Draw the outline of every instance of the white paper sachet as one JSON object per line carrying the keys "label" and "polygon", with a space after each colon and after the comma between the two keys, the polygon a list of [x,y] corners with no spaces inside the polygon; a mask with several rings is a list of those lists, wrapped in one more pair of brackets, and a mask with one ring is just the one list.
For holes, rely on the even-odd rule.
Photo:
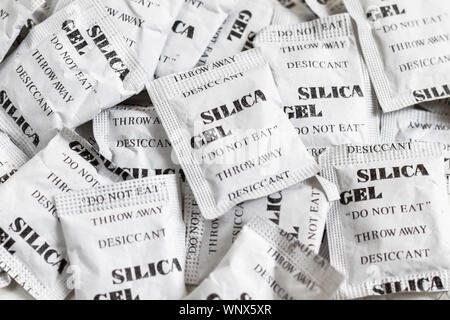
{"label": "white paper sachet", "polygon": [[[24,164],[28,161],[28,157],[19,149],[15,146],[6,134],[0,132],[0,184],[4,183]],[[4,272],[0,271],[0,288],[7,286],[10,282],[10,277]],[[0,244],[3,243],[3,238],[2,240],[0,236]]]}
{"label": "white paper sachet", "polygon": [[399,142],[374,145],[346,145],[330,148],[319,157],[324,177],[336,183],[341,191],[341,199],[332,204],[327,221],[327,231],[331,263],[347,277],[340,289],[337,299],[349,299],[375,295],[386,295],[402,292],[431,292],[448,291],[448,278],[450,266],[450,244],[447,228],[450,222],[450,206],[447,198],[444,174],[444,157],[441,143],[432,143]]}
{"label": "white paper sachet", "polygon": [[9,1],[3,0],[0,4],[0,62],[2,61],[9,50],[20,33],[22,28],[26,26],[28,20],[37,9],[46,2],[43,0],[23,0]]}
{"label": "white paper sachet", "polygon": [[276,25],[265,28],[255,39],[255,46],[259,47],[271,66],[283,103],[283,110],[295,127],[306,147],[312,148],[354,143],[376,143],[379,139],[379,119],[377,115],[377,106],[365,65],[357,45],[350,16],[346,14],[340,14],[304,23],[292,25]]}
{"label": "white paper sachet", "polygon": [[94,131],[95,139],[98,144],[100,153],[122,168],[126,168],[135,178],[142,178],[155,175],[170,174],[179,174],[181,179],[184,180],[184,176],[172,148],[172,145],[167,135],[154,107],[118,106],[104,111],[94,119]]}
{"label": "white paper sachet", "polygon": [[326,261],[308,249],[306,245],[300,243],[289,233],[279,228],[271,222],[261,217],[255,217],[248,224],[244,226],[235,242],[218,266],[187,298],[194,300],[250,300],[299,300],[330,299],[335,293],[343,279],[342,275],[338,272]]}
{"label": "white paper sachet", "polygon": [[239,53],[239,52],[253,48],[252,42],[256,34],[271,23],[273,16],[275,6],[282,7],[273,0],[239,0],[233,8],[233,10],[213,37],[197,64],[199,66],[211,62]]}
{"label": "white paper sachet", "polygon": [[55,200],[62,226],[71,267],[78,269],[75,279],[75,298],[81,300],[138,300],[161,299],[180,299],[186,295],[184,280],[185,244],[184,234],[185,228],[182,216],[178,185],[175,175],[162,176],[130,181],[58,195]]}
{"label": "white paper sachet", "polygon": [[211,0],[207,1],[193,0],[185,0],[179,14],[174,20],[171,29],[164,47],[160,56],[156,71],[156,77],[160,77],[189,69],[195,67],[214,35],[227,18],[235,3],[241,0]]}
{"label": "white paper sachet", "polygon": [[154,1],[118,0],[104,0],[103,2],[108,12],[113,18],[120,32],[125,36],[127,44],[135,51],[140,62],[144,67],[147,73],[150,77],[154,75],[157,67],[160,56],[169,34],[174,20],[179,13],[183,4],[183,0],[158,0]]}
{"label": "white paper sachet", "polygon": [[[183,0],[102,0],[101,2],[105,7],[105,9],[112,18],[118,30],[125,38],[127,45],[135,51],[140,63],[141,63],[150,77],[154,75],[159,58],[170,31],[170,29],[183,4]],[[63,8],[76,0],[61,0],[58,4],[57,10]]]}
{"label": "white paper sachet", "polygon": [[0,211],[0,232],[2,241],[0,245],[0,265],[10,276],[36,299],[64,299],[71,290],[66,283],[72,275],[66,255],[66,249],[59,221],[56,216],[56,208],[53,202],[53,197],[60,193],[65,193],[75,189],[82,189],[123,180],[123,172],[118,168],[114,168],[109,161],[105,161],[86,141],[68,129],[63,129],[45,148],[23,166],[4,184],[0,184],[0,200],[2,204]]}
{"label": "white paper sachet", "polygon": [[450,97],[450,84],[448,78],[450,70],[450,2],[439,0],[399,0],[394,2],[381,0],[344,0],[346,7],[358,25],[358,29],[361,45],[373,84],[384,112],[390,112],[420,103]]}
{"label": "white paper sachet", "polygon": [[175,151],[202,213],[206,219],[214,219],[226,213],[236,205],[245,201],[263,197],[289,187],[316,175],[319,170],[317,163],[309,154],[287,118],[282,111],[280,98],[268,64],[263,58],[259,50],[254,49],[225,59],[181,73],[172,75],[150,82],[147,86],[149,93]]}
{"label": "white paper sachet", "polygon": [[383,114],[381,125],[381,135],[384,142],[410,141],[435,142],[439,142],[443,144],[445,149],[445,174],[447,182],[447,192],[450,197],[450,115],[444,115],[423,110],[408,108],[400,111]]}
{"label": "white paper sachet", "polygon": [[46,145],[62,127],[74,128],[90,120],[103,109],[113,106],[130,96],[141,91],[144,86],[145,73],[133,53],[127,46],[123,38],[116,30],[113,22],[100,2],[92,0],[78,0],[56,13],[33,29],[18,49],[20,53],[9,59],[1,71],[5,76],[1,77],[0,86],[0,126],[27,155],[32,156]]}
{"label": "white paper sachet", "polygon": [[347,11],[345,6],[343,2],[343,0],[305,0],[306,4],[310,7],[312,11],[320,17],[326,17],[335,14],[343,13]]}
{"label": "white paper sachet", "polygon": [[232,12],[218,30],[208,46],[196,66],[203,65],[238,53],[253,48],[253,41],[256,35],[264,28],[272,24],[285,24],[289,22],[298,23],[301,19],[294,13],[284,7],[275,0],[240,0],[234,7]]}
{"label": "white paper sachet", "polygon": [[381,118],[381,137],[383,142],[401,142],[408,141],[439,142],[450,147],[450,116],[419,109],[408,108],[399,111],[383,114]]}
{"label": "white paper sachet", "polygon": [[186,192],[184,208],[187,234],[186,235],[187,248],[186,265],[186,283],[197,284],[207,277],[210,272],[214,270],[236,239],[245,224],[256,216],[260,216],[270,221],[291,234],[313,252],[318,253],[322,240],[329,203],[317,179],[313,178],[297,185],[263,198],[245,202],[236,206],[232,210],[221,217],[213,220],[206,220],[202,217],[194,197],[191,192]]}

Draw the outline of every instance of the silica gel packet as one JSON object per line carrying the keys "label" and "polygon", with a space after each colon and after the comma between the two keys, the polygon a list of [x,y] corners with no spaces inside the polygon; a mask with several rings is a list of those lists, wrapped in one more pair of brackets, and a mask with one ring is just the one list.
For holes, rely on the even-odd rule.
{"label": "silica gel packet", "polygon": [[345,13],[294,25],[275,25],[267,27],[255,38],[255,46],[261,49],[262,54],[269,62],[283,102],[283,111],[292,123],[307,148],[313,148],[352,143],[376,143],[379,139],[379,120],[377,114],[378,105],[375,100],[366,67],[359,51],[350,16]]}
{"label": "silica gel packet", "polygon": [[419,109],[415,108],[409,108],[398,111],[383,114],[381,118],[381,137],[384,142],[402,142],[410,140],[414,141],[433,142],[439,142],[450,147],[450,116]]}
{"label": "silica gel packet", "polygon": [[282,6],[277,0],[240,0],[233,8],[233,10],[214,36],[196,66],[198,66],[224,58],[252,48],[254,47],[253,40],[260,31],[271,24],[285,24],[290,21],[294,23],[301,21],[301,18],[291,11]]}
{"label": "silica gel packet", "polygon": [[62,127],[74,128],[90,120],[103,109],[113,106],[130,96],[139,92],[143,89],[145,81],[145,73],[131,50],[126,45],[125,41],[115,28],[113,22],[100,2],[92,0],[77,0],[56,13],[33,29],[18,49],[19,53],[10,58],[0,72],[5,75],[0,82],[0,126],[27,155],[32,156],[46,145]]}
{"label": "silica gel packet", "polygon": [[148,91],[158,113],[203,215],[207,219],[214,219],[226,213],[236,205],[245,201],[263,197],[289,187],[316,175],[319,170],[317,163],[308,153],[293,127],[281,109],[281,101],[269,67],[258,50],[253,49],[225,59],[181,73],[168,76],[148,83]]}
{"label": "silica gel packet", "polygon": [[36,10],[46,2],[43,0],[16,0],[12,1],[8,0],[3,0],[0,4],[0,63],[6,55],[23,28],[26,26],[28,21]]}
{"label": "silica gel packet", "polygon": [[235,3],[241,0],[218,0],[198,1],[200,0],[189,1],[185,0],[178,16],[175,18],[166,42],[161,54],[156,71],[156,77],[160,77],[189,69],[195,67],[217,30],[219,29],[228,16]]}
{"label": "silica gel packet", "polygon": [[[128,46],[135,51],[139,61],[143,66],[150,77],[154,75],[159,58],[172,26],[173,21],[178,14],[184,1],[182,0],[148,0],[144,1],[140,0],[102,0],[101,2],[105,7],[105,9],[112,18],[118,30],[124,37]],[[75,0],[61,0],[58,5],[59,10]]]}
{"label": "silica gel packet", "polygon": [[78,269],[75,280],[75,298],[81,300],[138,300],[161,299],[180,299],[186,295],[184,280],[185,245],[184,240],[185,225],[183,221],[176,175],[161,176],[124,182],[58,195],[55,200],[62,226],[71,266]]}
{"label": "silica gel packet", "polygon": [[344,0],[345,5],[357,24],[361,45],[373,84],[381,106],[384,112],[390,112],[420,103],[450,97],[450,84],[448,78],[450,70],[450,2],[439,0],[398,0],[394,1],[374,0]]}
{"label": "silica gel packet", "polygon": [[445,165],[445,175],[447,183],[447,192],[450,197],[450,115],[444,115],[419,109],[408,108],[394,112],[383,114],[381,125],[381,136],[384,142],[412,141],[433,142],[439,142],[444,145]]}
{"label": "silica gel packet", "polygon": [[218,266],[187,298],[193,300],[299,300],[330,299],[335,293],[343,279],[342,275],[338,272],[326,261],[314,253],[305,246],[296,240],[294,236],[279,228],[271,222],[261,217],[256,217],[243,227],[237,239]]}
{"label": "silica gel packet", "polygon": [[448,291],[448,280],[450,265],[450,241],[447,227],[450,222],[450,209],[444,177],[444,158],[442,145],[437,143],[391,142],[390,143],[371,145],[346,145],[330,148],[319,157],[324,177],[336,183],[341,191],[341,199],[332,204],[327,221],[327,232],[331,264],[344,274],[346,278],[337,295],[336,299],[349,299],[405,292],[433,292]]}
{"label": "silica gel packet", "polygon": [[136,178],[142,178],[155,175],[168,174],[178,174],[183,178],[183,174],[177,160],[170,141],[160,120],[154,107],[122,106],[117,106],[104,111],[94,118],[93,125],[95,139],[99,147],[100,153],[120,167],[125,168]]}
{"label": "silica gel packet", "polygon": [[197,284],[203,280],[215,268],[232,245],[241,231],[244,225],[254,217],[259,216],[267,219],[292,235],[314,253],[318,253],[324,232],[326,217],[329,205],[325,194],[316,178],[312,178],[301,183],[263,198],[245,202],[236,206],[232,210],[221,217],[213,220],[205,220],[202,216],[192,192],[185,192],[185,204],[184,208],[186,225],[186,283]]}
{"label": "silica gel packet", "polygon": [[56,194],[69,192],[74,189],[84,189],[123,180],[124,172],[100,156],[89,143],[68,129],[63,129],[45,148],[23,166],[4,184],[0,184],[0,200],[2,204],[0,211],[0,232],[2,240],[0,246],[0,267],[4,270],[31,295],[37,299],[64,299],[71,290],[71,269],[67,258],[65,245],[53,198]]}

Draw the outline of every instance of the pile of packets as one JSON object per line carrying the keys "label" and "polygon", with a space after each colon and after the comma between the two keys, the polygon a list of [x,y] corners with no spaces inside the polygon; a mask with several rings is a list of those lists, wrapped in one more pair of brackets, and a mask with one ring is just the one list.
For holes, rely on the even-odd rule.
{"label": "pile of packets", "polygon": [[129,300],[160,299],[248,300],[253,299],[358,299],[363,298],[448,299],[450,272],[450,184],[450,0],[145,0],[1,0],[0,11],[0,286],[7,286],[13,279],[35,299],[66,299],[73,290],[75,299]]}

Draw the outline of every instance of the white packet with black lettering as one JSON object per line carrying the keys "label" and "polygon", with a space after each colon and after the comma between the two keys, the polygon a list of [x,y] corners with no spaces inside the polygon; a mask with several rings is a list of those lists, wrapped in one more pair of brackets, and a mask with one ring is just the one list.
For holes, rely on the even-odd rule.
{"label": "white packet with black lettering", "polygon": [[99,147],[100,153],[120,167],[125,168],[136,178],[142,178],[155,175],[168,174],[178,174],[183,181],[185,179],[172,148],[172,145],[169,139],[154,107],[152,106],[145,107],[131,106],[117,106],[104,111],[94,118],[93,125],[95,139]]}
{"label": "white packet with black lettering", "polygon": [[[118,30],[125,38],[127,46],[135,51],[139,61],[143,66],[150,77],[154,75],[160,56],[169,34],[173,23],[183,4],[184,0],[148,0],[144,1],[140,0],[102,0],[105,9],[112,18]],[[62,0],[58,6],[63,7],[75,0]]]}
{"label": "white packet with black lettering", "polygon": [[77,268],[77,272],[74,276],[75,285],[75,298],[79,300],[127,300],[182,299],[186,294],[184,279],[185,245],[184,231],[185,227],[182,216],[179,189],[175,175],[162,176],[128,181],[85,190],[80,190],[58,195],[55,200],[61,222],[68,254],[72,268]]}
{"label": "white packet with black lettering", "polygon": [[125,36],[127,44],[136,52],[139,61],[143,66],[150,77],[154,76],[161,53],[168,39],[174,19],[179,14],[183,4],[183,0],[154,0],[150,1],[122,0],[104,0],[108,13],[112,16],[120,32]]}
{"label": "white packet with black lettering", "polygon": [[379,139],[379,127],[378,106],[372,90],[368,73],[358,47],[354,33],[351,19],[348,14],[341,14],[294,25],[276,25],[267,27],[255,38],[255,46],[261,49],[262,54],[269,62],[283,102],[283,110],[292,123],[307,148],[324,147],[332,145],[376,143]]}
{"label": "white packet with black lettering", "polygon": [[197,284],[207,277],[210,272],[215,268],[232,245],[245,224],[257,215],[272,222],[289,233],[315,253],[318,253],[322,241],[329,204],[325,194],[316,178],[311,178],[304,182],[266,197],[242,203],[238,205],[221,217],[213,220],[206,220],[202,217],[192,192],[185,191],[184,207],[186,227],[186,284]]}
{"label": "white packet with black lettering", "polygon": [[[18,148],[17,148],[5,133],[0,132],[0,184],[4,183],[24,164],[29,160],[27,156]],[[7,273],[0,270],[0,288],[7,286],[10,282],[10,278]],[[3,243],[3,239],[0,238],[0,244]]]}
{"label": "white packet with black lettering", "polygon": [[53,201],[55,195],[73,190],[87,188],[124,180],[128,174],[99,155],[91,145],[73,132],[64,128],[60,133],[53,138],[45,149],[40,152],[25,164],[4,184],[0,184],[0,200],[2,204],[0,208],[0,267],[4,270],[31,295],[37,299],[64,299],[71,290],[70,278],[73,271],[69,266],[62,232]]}
{"label": "white packet with black lettering", "polygon": [[285,24],[289,21],[296,23],[300,21],[299,17],[291,11],[284,7],[275,0],[240,0],[233,8],[233,10],[214,36],[196,66],[198,66],[224,58],[252,48],[253,48],[253,41],[255,37],[261,30],[270,25],[278,23]]}
{"label": "white packet with black lettering", "polygon": [[215,0],[203,1],[197,0],[189,1],[185,0],[179,14],[174,20],[166,42],[158,62],[155,75],[159,77],[190,69],[195,67],[213,37],[226,19],[236,3],[242,0]]}
{"label": "white packet with black lettering", "polygon": [[0,62],[2,61],[14,42],[21,32],[22,28],[26,26],[28,21],[36,10],[46,2],[43,0],[16,0],[12,1],[8,0],[3,0],[0,4]]}
{"label": "white packet with black lettering", "polygon": [[18,49],[20,53],[13,56],[1,70],[2,76],[0,82],[0,126],[27,155],[32,156],[46,145],[62,127],[74,128],[90,120],[102,110],[115,105],[130,96],[139,92],[143,89],[146,77],[143,69],[138,62],[134,54],[127,46],[123,38],[115,29],[114,22],[109,16],[101,3],[93,0],[77,0],[53,15],[42,23],[34,27]]}
{"label": "white packet with black lettering", "polygon": [[382,108],[384,112],[390,112],[420,103],[450,97],[450,83],[448,77],[450,70],[450,2],[439,0],[398,0],[394,1],[374,0],[344,0],[346,7],[358,25],[359,39],[373,84]]}
{"label": "white packet with black lettering", "polygon": [[381,137],[383,142],[402,142],[410,140],[412,141],[433,142],[439,142],[450,147],[450,116],[416,108],[408,108],[399,111],[383,114],[381,118]]}
{"label": "white packet with black lettering", "polygon": [[447,192],[450,197],[450,115],[445,115],[431,112],[425,110],[408,108],[406,109],[384,114],[381,119],[381,135],[384,142],[412,141],[433,142],[438,142],[443,144],[445,149],[445,173],[447,184]]}
{"label": "white packet with black lettering", "polygon": [[405,292],[433,292],[448,291],[448,279],[450,267],[450,237],[447,228],[450,222],[450,207],[447,195],[444,174],[444,157],[442,145],[438,143],[391,142],[377,145],[345,145],[327,149],[319,158],[324,177],[336,183],[341,191],[341,199],[332,204],[327,221],[327,232],[331,264],[347,277],[340,289],[337,299],[349,299]]}
{"label": "white packet with black lettering", "polygon": [[184,72],[158,79],[147,84],[147,89],[162,122],[202,213],[206,219],[214,219],[226,213],[236,205],[245,201],[263,197],[294,185],[316,175],[319,170],[318,164],[309,154],[287,118],[282,112],[281,101],[270,69],[259,50],[253,49],[228,58]]}
{"label": "white packet with black lettering", "polygon": [[347,11],[345,6],[343,2],[343,0],[305,0],[306,4],[310,7],[312,11],[320,17],[325,17],[336,14],[343,13]]}
{"label": "white packet with black lettering", "polygon": [[217,267],[186,299],[197,300],[309,300],[329,299],[335,294],[344,277],[332,267],[329,263],[302,244],[291,234],[283,230],[268,220],[261,217],[255,217],[243,227],[233,245]]}

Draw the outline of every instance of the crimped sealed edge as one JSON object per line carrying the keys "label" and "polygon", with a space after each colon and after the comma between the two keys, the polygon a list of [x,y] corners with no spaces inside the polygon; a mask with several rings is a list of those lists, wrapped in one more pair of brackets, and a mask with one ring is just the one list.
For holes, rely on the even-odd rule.
{"label": "crimped sealed edge", "polygon": [[[337,181],[335,166],[341,166],[395,160],[411,158],[423,158],[437,156],[443,156],[442,143],[406,142],[410,146],[410,150],[400,150],[377,153],[353,154],[349,155],[347,152],[347,147],[356,145],[345,145],[329,148],[319,156],[319,163],[322,169],[321,174],[328,179],[333,182]],[[327,218],[327,236],[329,251],[330,262],[337,270],[346,276],[348,270],[345,258],[345,243],[342,226],[339,216],[338,203],[334,202],[330,207]],[[375,284],[374,280],[368,280],[355,285],[349,285],[344,282],[337,293],[333,298],[338,300],[349,299],[353,299],[373,295],[371,288]],[[448,289],[448,284],[450,273],[447,269],[434,272],[426,273],[417,273],[409,274],[397,277],[386,277],[381,279],[377,279],[377,283],[384,280],[388,282],[413,279],[424,276],[424,277],[438,275],[443,276],[444,287]],[[399,145],[402,143],[388,143],[392,145]]]}
{"label": "crimped sealed edge", "polygon": [[13,166],[16,166],[16,169],[26,163],[29,159],[10,139],[6,133],[4,133],[0,132],[0,152],[4,153],[11,161]]}
{"label": "crimped sealed edge", "polygon": [[[205,82],[212,78],[223,77],[230,74],[247,71],[259,65],[267,66],[259,49],[253,49],[237,55],[236,56],[236,62],[229,65],[208,71],[188,80],[176,82],[175,77],[177,74],[164,77],[147,83],[147,89],[175,151],[202,213],[206,219],[214,219],[229,211],[236,205],[244,201],[256,199],[289,187],[318,174],[320,170],[319,166],[314,161],[304,164],[303,167],[291,172],[289,182],[285,181],[280,182],[264,187],[244,196],[236,198],[232,201],[226,201],[220,205],[216,203],[213,193],[205,177],[201,167],[194,157],[190,147],[188,139],[179,129],[185,127],[176,115],[172,107],[170,100],[177,95],[181,94],[180,87],[184,87]],[[199,70],[206,67],[202,66],[192,70]]]}
{"label": "crimped sealed edge", "polygon": [[[420,158],[442,156],[443,154],[443,148],[441,143],[435,142],[414,142],[409,141],[405,142],[392,142],[368,145],[342,145],[329,148],[319,156],[319,163],[322,168],[328,166],[343,166],[359,164],[365,164],[373,162],[387,161],[414,158]],[[395,150],[380,152],[370,152],[369,148],[374,148],[389,147],[393,145],[399,147]],[[351,147],[364,148],[369,151],[361,152],[353,152],[350,154],[346,151]],[[336,181],[336,179],[327,178],[331,181]]]}
{"label": "crimped sealed edge", "polygon": [[117,105],[117,106],[104,110],[97,115],[92,121],[93,127],[93,131],[95,139],[99,148],[100,153],[108,159],[112,161],[113,155],[110,146],[110,139],[112,130],[111,125],[111,120],[113,119],[113,115],[114,111],[136,111],[149,112],[149,107],[140,106],[124,105]]}
{"label": "crimped sealed edge", "polygon": [[4,247],[0,247],[0,268],[7,272],[11,278],[12,278],[32,296],[36,299],[41,300],[64,300],[72,290],[67,287],[68,276],[63,277],[55,283],[55,285],[50,288],[45,286],[28,267],[28,266],[15,256],[11,255]]}
{"label": "crimped sealed edge", "polygon": [[112,159],[112,153],[110,148],[109,139],[111,130],[110,125],[111,115],[110,110],[112,109],[107,109],[98,114],[92,121],[93,129],[93,133],[99,149],[100,153],[110,160]]}
{"label": "crimped sealed edge", "polygon": [[[360,0],[344,0],[345,5],[358,26],[358,31],[362,49],[369,72],[373,84],[381,106],[384,112],[391,112],[410,106],[415,105],[416,101],[412,93],[405,93],[401,95],[396,95],[391,89],[391,85],[384,70],[385,70],[383,60],[372,32],[372,29],[367,20]],[[426,100],[427,101],[431,101],[431,99]]]}
{"label": "crimped sealed edge", "polygon": [[[186,256],[185,279],[185,283],[195,285],[199,283],[199,272],[201,252],[202,244],[203,244],[202,240],[204,236],[205,228],[205,221],[204,217],[200,213],[198,218],[195,218],[192,215],[194,208],[193,202],[195,202],[195,198],[190,187],[186,184],[185,189],[184,209],[186,214],[185,216],[186,232]],[[194,231],[194,227],[196,232],[195,236],[196,242],[192,243],[189,241],[195,237],[190,237],[190,232]],[[190,254],[189,249],[193,247],[197,248],[196,249],[195,254]],[[192,220],[195,219],[198,223],[194,225]],[[198,206],[195,207],[199,210]]]}
{"label": "crimped sealed edge", "polygon": [[[222,66],[213,62],[184,72],[181,72],[165,76],[150,82],[150,87],[161,91],[160,95],[167,101],[182,94],[186,90],[197,85],[201,85],[206,83],[213,79],[227,77],[229,77],[238,73],[244,73],[259,66],[268,65],[259,49],[252,49],[247,51],[234,55],[235,62]],[[157,110],[159,109],[151,95],[151,98]],[[157,92],[148,90],[149,94]],[[189,75],[185,79],[183,75]]]}
{"label": "crimped sealed edge", "polygon": [[[55,201],[57,208],[58,216],[86,214],[109,210],[117,208],[123,208],[142,205],[147,203],[156,202],[162,202],[169,201],[171,197],[178,194],[176,175],[162,175],[139,179],[131,180],[114,184],[104,185],[95,188],[91,188],[69,192],[55,196]],[[82,202],[83,198],[88,197],[94,197],[112,192],[116,192],[144,187],[151,185],[157,186],[158,190],[138,196],[134,194],[126,199],[119,199],[112,201],[107,201],[90,206]]]}
{"label": "crimped sealed edge", "polygon": [[[337,270],[322,258],[307,248],[297,240],[293,238],[288,238],[282,235],[282,230],[273,223],[262,217],[256,216],[243,228],[247,227],[276,248],[277,251],[283,253],[283,258],[290,261],[296,268],[309,276],[321,289],[329,298],[337,291],[344,278]],[[323,262],[327,266],[322,269],[317,267]]]}

